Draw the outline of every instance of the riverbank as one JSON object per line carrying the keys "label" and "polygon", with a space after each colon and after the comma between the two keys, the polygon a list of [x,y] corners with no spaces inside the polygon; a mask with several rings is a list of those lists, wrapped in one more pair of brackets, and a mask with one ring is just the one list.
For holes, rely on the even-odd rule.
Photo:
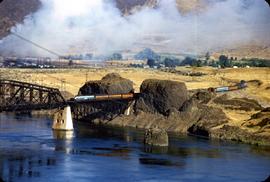
{"label": "riverbank", "polygon": [[[152,128],[156,128],[168,131],[196,135],[208,138],[212,138],[226,140],[231,140],[258,145],[265,145],[270,146],[270,125],[269,121],[270,115],[270,108],[265,108],[256,100],[245,97],[236,97],[235,93],[245,92],[245,90],[241,90],[223,93],[214,93],[207,90],[198,90],[188,91],[185,84],[186,83],[167,80],[147,79],[141,84],[140,93],[131,103],[124,101],[109,101],[106,106],[97,104],[95,107],[101,109],[93,115],[85,118],[88,121],[116,126],[140,128],[147,129]],[[100,80],[88,82],[80,89],[80,94],[84,95],[101,94],[117,94],[121,89],[127,92],[132,92],[132,87],[129,80],[121,78],[119,74],[109,74]],[[130,110],[128,116],[122,115],[126,109]],[[253,81],[248,81],[247,85],[253,84]],[[117,103],[124,107],[118,107]]]}
{"label": "riverbank", "polygon": [[[152,127],[160,127],[170,131],[181,133],[206,136],[212,138],[226,139],[240,141],[260,145],[269,145],[270,128],[269,123],[270,114],[267,108],[270,108],[270,96],[269,92],[270,84],[270,68],[243,68],[233,69],[195,68],[188,68],[180,67],[176,69],[185,72],[202,72],[203,76],[195,76],[181,75],[173,73],[167,73],[157,70],[148,69],[118,68],[109,69],[105,68],[96,69],[92,68],[86,69],[54,69],[50,70],[16,69],[0,69],[1,77],[4,78],[36,83],[61,89],[62,93],[66,93],[66,99],[78,94],[80,88],[84,85],[85,81],[99,80],[107,74],[111,72],[117,72],[124,78],[133,81],[134,92],[139,92],[143,81],[149,79],[154,79],[181,82],[185,84],[187,91],[185,101],[186,108],[181,108],[183,103],[176,103],[172,104],[174,107],[163,110],[159,108],[152,110],[151,105],[154,104],[150,99],[143,98],[150,102],[150,112],[148,112],[149,108],[143,106],[143,102],[139,101],[142,111],[138,111],[138,105],[131,108],[131,115],[127,116],[117,113],[103,120],[95,119],[88,119],[87,122],[104,123],[109,125],[128,126],[146,129]],[[246,80],[249,86],[245,89],[231,92],[213,95],[208,95],[202,92],[196,92],[204,88],[215,87],[227,85],[234,85],[242,80]],[[169,101],[173,101],[180,96],[176,92]],[[154,94],[155,99],[163,95],[161,94],[157,95]],[[110,105],[117,105],[115,102]],[[161,102],[157,99],[157,103]],[[165,105],[168,102],[164,101]]]}

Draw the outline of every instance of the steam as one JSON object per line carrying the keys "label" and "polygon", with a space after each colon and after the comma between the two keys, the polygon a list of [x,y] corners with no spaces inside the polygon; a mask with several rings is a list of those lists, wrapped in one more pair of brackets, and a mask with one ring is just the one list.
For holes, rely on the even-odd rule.
{"label": "steam", "polygon": [[[158,8],[152,9],[146,7],[134,14],[127,16],[123,16],[117,8],[112,0],[41,0],[43,5],[41,9],[36,13],[26,18],[23,24],[18,25],[11,30],[18,34],[62,55],[69,54],[92,53],[97,54],[108,54],[130,50],[134,52],[141,50],[143,48],[148,47],[160,52],[187,53],[191,53],[198,54],[213,50],[229,48],[250,43],[265,44],[270,44],[270,9],[264,0],[204,0],[208,3],[207,8],[199,12],[194,11],[187,14],[182,14],[178,11],[175,0],[160,0]],[[0,41],[0,54],[11,54],[25,56],[53,56],[48,53],[30,44],[23,41],[12,35],[11,35]]]}

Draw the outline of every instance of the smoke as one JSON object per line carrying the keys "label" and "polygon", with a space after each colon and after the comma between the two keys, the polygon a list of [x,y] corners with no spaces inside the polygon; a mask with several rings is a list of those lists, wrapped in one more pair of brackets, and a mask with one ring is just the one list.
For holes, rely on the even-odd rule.
{"label": "smoke", "polygon": [[[129,51],[137,51],[143,48],[148,47],[160,52],[189,53],[193,53],[197,54],[219,49],[224,49],[251,43],[262,44],[270,44],[270,9],[264,0],[204,0],[207,5],[202,11],[194,11],[187,14],[182,14],[177,8],[175,0],[160,0],[158,8],[144,8],[134,14],[127,16],[123,16],[112,0],[41,0],[43,6],[38,12],[26,18],[23,24],[18,25],[12,29],[12,31],[49,49],[62,55],[69,54],[92,53],[97,54],[110,54],[114,52]],[[19,39],[12,34],[0,41],[0,53],[6,54],[42,56],[52,56],[47,52]]]}

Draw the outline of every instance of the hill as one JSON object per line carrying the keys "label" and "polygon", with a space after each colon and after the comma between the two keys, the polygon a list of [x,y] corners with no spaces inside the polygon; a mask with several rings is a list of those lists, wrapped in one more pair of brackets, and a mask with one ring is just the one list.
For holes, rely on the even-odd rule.
{"label": "hill", "polygon": [[22,23],[25,17],[26,16],[38,10],[41,5],[41,2],[38,0],[19,0],[21,1],[15,0],[4,0],[0,5],[0,39],[9,34],[10,29],[18,23]]}

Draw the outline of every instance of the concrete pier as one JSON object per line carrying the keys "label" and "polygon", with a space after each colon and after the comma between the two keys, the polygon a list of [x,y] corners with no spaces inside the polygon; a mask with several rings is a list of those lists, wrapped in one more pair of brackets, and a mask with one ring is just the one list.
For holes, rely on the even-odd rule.
{"label": "concrete pier", "polygon": [[74,129],[73,126],[73,122],[72,117],[71,110],[70,106],[65,107],[63,110],[61,110],[56,113],[55,112],[54,119],[52,129],[54,130],[58,130],[69,131]]}

